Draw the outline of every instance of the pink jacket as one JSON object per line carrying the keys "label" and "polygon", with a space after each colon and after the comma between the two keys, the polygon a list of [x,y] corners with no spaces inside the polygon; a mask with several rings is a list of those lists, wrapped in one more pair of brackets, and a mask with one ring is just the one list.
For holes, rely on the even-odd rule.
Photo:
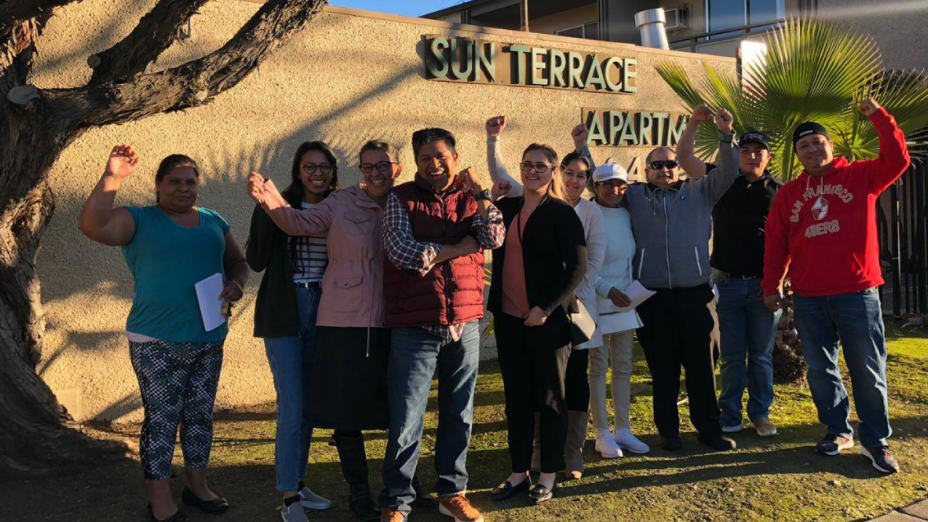
{"label": "pink jacket", "polygon": [[272,202],[263,206],[277,226],[287,234],[296,236],[326,233],[329,263],[322,281],[322,294],[316,324],[320,326],[339,327],[384,327],[383,276],[383,243],[381,227],[383,209],[362,190],[359,184],[334,192],[313,208],[299,210]]}

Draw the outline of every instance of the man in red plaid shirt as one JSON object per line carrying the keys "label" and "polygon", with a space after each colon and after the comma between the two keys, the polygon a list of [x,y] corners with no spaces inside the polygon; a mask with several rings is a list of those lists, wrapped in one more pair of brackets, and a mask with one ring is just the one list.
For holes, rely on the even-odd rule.
{"label": "man in red plaid shirt", "polygon": [[388,371],[388,387],[391,421],[383,472],[385,489],[381,495],[382,521],[404,522],[415,497],[412,481],[417,465],[424,417],[433,375],[438,371],[439,419],[435,461],[438,480],[435,489],[440,498],[439,511],[461,522],[478,522],[484,519],[465,497],[467,478],[465,463],[473,419],[473,397],[479,361],[479,319],[483,317],[484,263],[483,250],[501,247],[506,233],[502,217],[470,167],[456,176],[458,157],[453,134],[443,129],[424,129],[413,134],[413,147],[417,169],[416,178],[393,189],[383,215],[384,247],[387,259],[384,268],[384,289],[387,326],[392,328],[392,343]]}

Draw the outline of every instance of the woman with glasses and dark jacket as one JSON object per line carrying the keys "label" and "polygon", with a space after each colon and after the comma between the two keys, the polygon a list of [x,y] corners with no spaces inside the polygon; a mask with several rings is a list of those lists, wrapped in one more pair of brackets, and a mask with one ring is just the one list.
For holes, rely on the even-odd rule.
{"label": "woman with glasses and dark jacket", "polygon": [[[324,510],[331,507],[330,501],[315,494],[302,481],[307,469],[313,426],[311,418],[309,393],[314,352],[318,344],[316,323],[322,292],[321,282],[329,264],[325,230],[311,235],[290,235],[275,224],[262,208],[256,207],[253,213],[246,257],[252,270],[265,273],[260,285],[255,306],[254,336],[263,338],[277,394],[277,424],[275,448],[276,488],[283,493],[282,519],[286,522],[301,522],[307,520],[303,509]],[[329,146],[319,140],[301,144],[293,158],[290,183],[281,196],[291,207],[306,209],[317,207],[337,188],[337,160]]]}
{"label": "woman with glasses and dark jacket", "polygon": [[[588,257],[587,271],[584,280],[576,292],[594,318],[597,314],[597,300],[593,282],[603,263],[606,249],[606,237],[602,214],[597,204],[581,197],[590,183],[591,161],[577,152],[572,152],[564,157],[560,167],[565,196],[580,219],[583,227]],[[571,480],[582,478],[583,462],[582,452],[588,427],[591,390],[588,374],[589,360],[595,349],[603,345],[603,338],[598,328],[589,342],[572,347],[565,375],[565,389],[568,414],[568,425],[564,451],[566,479]],[[522,185],[509,174],[504,162],[500,148],[500,137],[507,124],[506,116],[496,116],[486,121],[488,170],[493,181],[506,181],[511,186],[505,196],[517,197],[523,194]],[[532,471],[540,471],[540,419],[536,413],[535,444],[532,460]]]}
{"label": "woman with glasses and dark jacket", "polygon": [[[494,251],[492,278],[488,306],[494,317],[494,327],[505,394],[511,474],[493,493],[494,500],[504,500],[530,488],[529,474],[532,455],[535,411],[540,411],[540,474],[538,484],[531,488],[529,499],[537,505],[553,498],[556,473],[562,466],[568,421],[568,407],[565,397],[565,380],[571,348],[571,333],[567,312],[576,309],[576,291],[583,281],[587,266],[587,253],[582,222],[564,194],[557,153],[546,145],[532,144],[524,151],[520,165],[522,196],[504,198],[496,202],[508,230],[504,245]],[[498,197],[510,191],[511,182],[500,180],[493,184],[493,196]]]}
{"label": "woman with glasses and dark jacket", "polygon": [[[321,283],[322,295],[316,326],[317,340],[312,367],[309,407],[314,427],[334,429],[334,439],[345,478],[349,485],[349,508],[362,520],[378,520],[381,512],[370,491],[366,454],[362,430],[386,430],[389,425],[389,410],[387,401],[386,370],[390,344],[390,331],[384,327],[382,214],[389,195],[402,170],[397,150],[384,140],[374,140],[365,144],[360,150],[360,168],[364,182],[335,192],[320,204],[307,209],[300,209],[282,197],[272,183],[259,174],[252,174],[248,183],[249,196],[262,207],[261,214],[287,234],[296,237],[322,235],[326,237],[329,264]],[[415,479],[418,505],[427,505],[432,499]]]}

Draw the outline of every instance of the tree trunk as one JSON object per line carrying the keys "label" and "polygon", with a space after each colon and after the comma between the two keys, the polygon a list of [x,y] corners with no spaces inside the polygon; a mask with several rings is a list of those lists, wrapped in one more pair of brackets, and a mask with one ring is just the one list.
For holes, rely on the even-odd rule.
{"label": "tree trunk", "polygon": [[45,326],[36,261],[41,237],[54,209],[54,197],[47,181],[47,173],[65,145],[75,137],[58,133],[56,125],[34,125],[10,111],[7,118],[0,118],[0,149],[5,151],[0,163],[0,254],[0,476],[33,474],[52,469],[61,469],[63,463],[77,465],[91,459],[97,452],[87,451],[95,442],[68,426],[71,417],[59,404],[52,392],[35,371],[42,349]]}
{"label": "tree trunk", "polygon": [[97,447],[112,445],[89,439],[69,425],[71,418],[35,371],[42,349],[45,327],[36,262],[40,240],[54,209],[54,198],[48,183],[48,173],[62,151],[86,129],[103,125],[124,123],[160,113],[177,111],[209,103],[214,97],[236,85],[320,12],[326,0],[268,0],[221,49],[172,69],[144,74],[146,67],[174,42],[177,28],[188,20],[207,0],[160,0],[131,33],[110,49],[91,57],[89,64],[96,69],[87,87],[64,89],[41,89],[28,85],[39,37],[53,10],[76,0],[0,1],[0,477],[33,474],[47,470],[75,467],[102,454]]}

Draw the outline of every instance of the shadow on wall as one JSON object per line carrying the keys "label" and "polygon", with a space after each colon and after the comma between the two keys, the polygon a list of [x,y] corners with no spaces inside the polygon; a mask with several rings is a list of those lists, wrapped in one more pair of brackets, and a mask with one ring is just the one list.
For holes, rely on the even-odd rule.
{"label": "shadow on wall", "polygon": [[[88,380],[90,372],[117,375],[119,390],[133,389],[130,393],[85,413],[84,417],[113,421],[134,413],[142,406],[133,382],[131,369],[110,370],[89,364],[73,365],[73,358],[93,354],[104,357],[116,364],[128,364],[128,357],[109,358],[125,348],[123,325],[133,297],[132,279],[118,249],[93,243],[78,232],[76,222],[86,195],[62,190],[57,206],[59,210],[43,244],[40,260],[43,266],[43,298],[49,313],[47,344],[38,372],[47,379],[50,373],[69,374],[69,383],[78,383],[83,394],[106,393],[112,379],[103,384]],[[284,139],[273,143],[255,141],[252,146],[233,151],[226,150],[219,139],[207,144],[204,152],[192,153],[205,175],[200,188],[199,204],[216,210],[231,222],[236,239],[244,246],[253,205],[245,193],[245,179],[250,171],[258,171],[273,178],[280,189],[288,185],[292,155],[301,142],[319,139],[330,144],[338,157],[342,188],[362,180],[357,165],[357,151],[365,141],[377,138],[388,139],[404,150],[413,130],[422,126],[419,118],[429,115],[412,113],[402,121],[387,121],[371,116],[361,125],[346,129],[339,122],[373,99],[388,97],[404,82],[419,76],[421,67],[410,66],[385,77],[375,86],[346,102],[314,113],[304,125]],[[232,343],[254,343],[258,351],[253,357],[262,357],[264,352],[257,347],[261,342],[250,337],[255,293],[260,283],[260,276],[253,276],[232,320],[234,336],[249,335],[248,339],[236,339]],[[220,388],[221,397],[223,385],[240,387],[254,379],[270,380],[270,374],[247,375],[248,365],[230,365],[227,359]],[[159,158],[152,158],[134,177],[153,180]],[[154,197],[144,196],[138,201],[117,200],[117,204],[154,204]],[[400,181],[409,180],[416,169],[408,167]],[[247,326],[235,328],[237,322],[248,322]],[[101,151],[100,163],[105,159],[105,151]],[[73,376],[75,370],[85,374]]]}

